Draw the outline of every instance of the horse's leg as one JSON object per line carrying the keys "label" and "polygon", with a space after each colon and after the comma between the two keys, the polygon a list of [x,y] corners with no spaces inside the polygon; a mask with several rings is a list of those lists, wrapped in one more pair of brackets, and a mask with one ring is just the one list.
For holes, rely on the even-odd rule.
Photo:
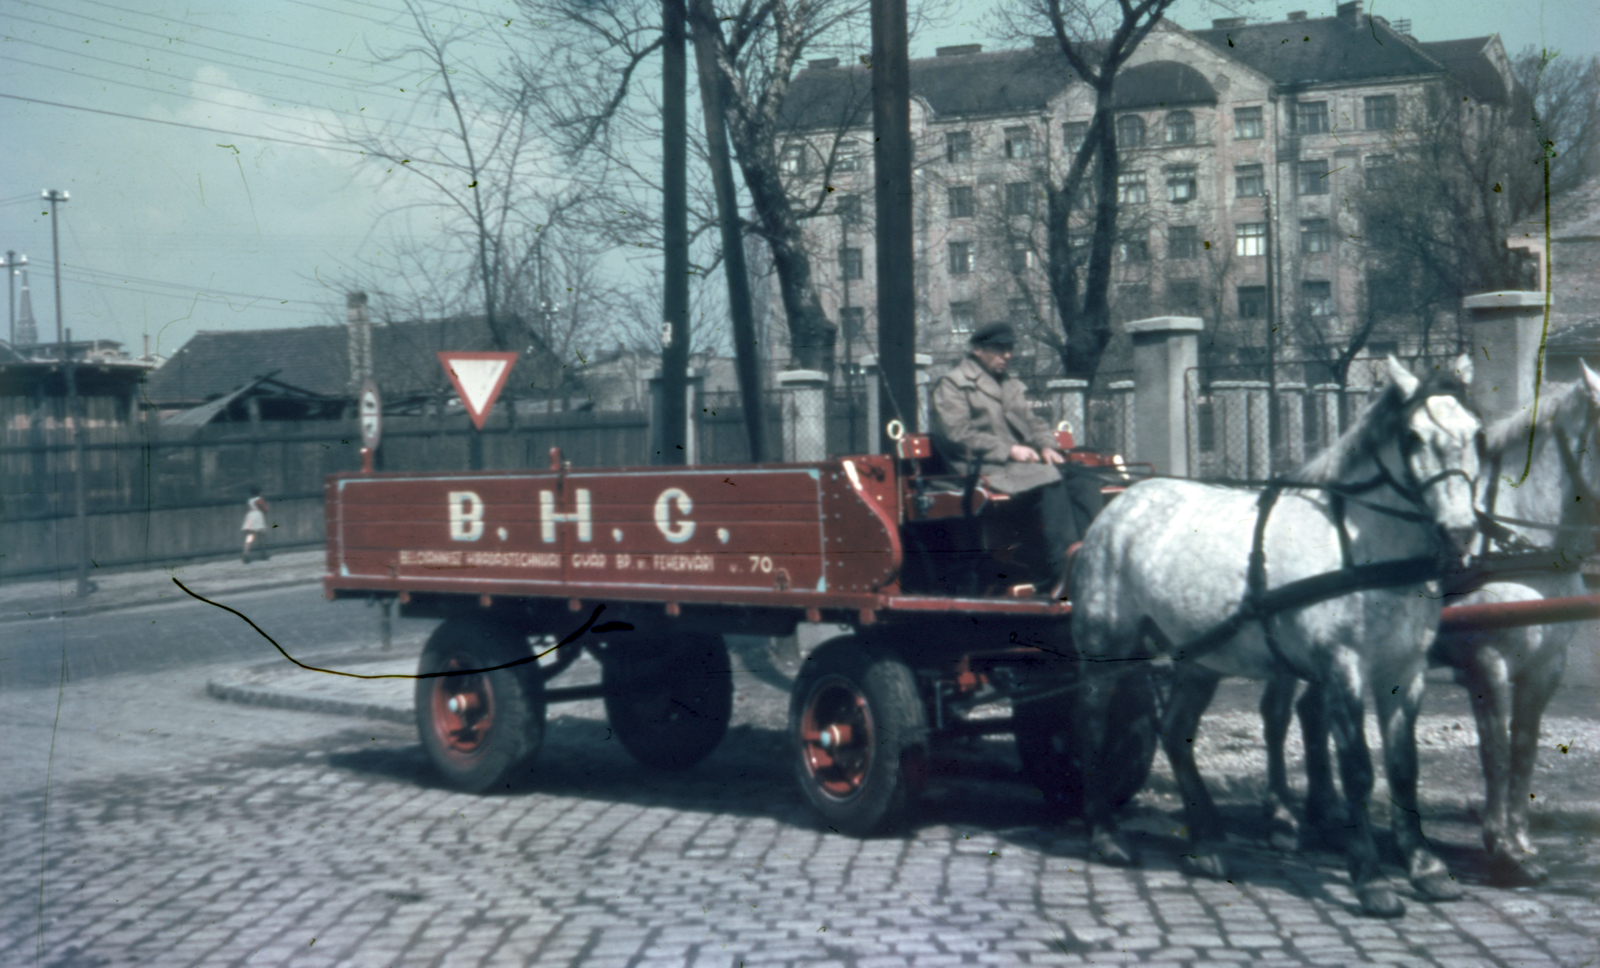
{"label": "horse's leg", "polygon": [[1377,849],[1371,827],[1368,804],[1374,783],[1372,762],[1364,731],[1363,683],[1359,671],[1359,660],[1345,648],[1325,668],[1323,691],[1328,719],[1338,750],[1341,781],[1354,828],[1347,842],[1347,860],[1353,888],[1363,913],[1371,916],[1398,917],[1404,913],[1404,906],[1381,874]]}
{"label": "horse's leg", "polygon": [[[1546,879],[1549,873],[1535,858],[1538,852],[1528,834],[1528,812],[1532,801],[1531,780],[1537,757],[1542,716],[1560,680],[1565,664],[1565,642],[1549,658],[1539,655],[1535,643],[1530,641],[1530,653],[1536,657],[1536,661],[1520,672],[1513,684],[1513,695],[1507,797],[1508,836],[1510,849],[1522,859],[1515,878],[1522,883],[1537,883]],[[1531,627],[1526,630],[1531,638],[1549,630]]]}
{"label": "horse's leg", "polygon": [[1491,878],[1501,880],[1511,877],[1521,862],[1510,845],[1507,803],[1511,755],[1510,740],[1512,690],[1504,656],[1493,647],[1478,640],[1470,650],[1465,650],[1465,661],[1458,670],[1460,679],[1468,691],[1477,726],[1480,756],[1485,782],[1486,796],[1481,835],[1490,858]]}
{"label": "horse's leg", "polygon": [[1180,867],[1188,872],[1218,879],[1227,878],[1226,864],[1222,854],[1224,835],[1221,820],[1194,760],[1193,745],[1202,716],[1210,702],[1220,681],[1220,675],[1194,663],[1180,663],[1177,667],[1169,705],[1162,726],[1162,743],[1184,802],[1192,851],[1180,857]]}
{"label": "horse's leg", "polygon": [[[1084,673],[1077,701],[1073,704],[1081,764],[1102,763],[1108,744],[1109,700],[1112,682],[1111,674]],[[1090,783],[1083,787],[1083,816],[1089,838],[1087,859],[1115,866],[1135,866],[1138,862],[1136,854],[1119,832],[1114,808],[1103,785]]]}
{"label": "horse's leg", "polygon": [[1288,676],[1278,676],[1268,680],[1260,701],[1267,755],[1268,779],[1268,792],[1263,804],[1263,815],[1267,826],[1269,839],[1273,846],[1286,851],[1294,848],[1292,834],[1294,826],[1290,805],[1293,799],[1286,777],[1285,740],[1292,714],[1297,680]]}
{"label": "horse's leg", "polygon": [[1299,848],[1303,850],[1343,849],[1350,822],[1347,812],[1341,808],[1333,782],[1333,764],[1329,752],[1329,729],[1326,704],[1326,686],[1322,683],[1310,683],[1304,691],[1296,707],[1301,726],[1308,786],[1303,823],[1300,828]]}
{"label": "horse's leg", "polygon": [[1426,666],[1424,654],[1419,653],[1389,669],[1380,670],[1372,679],[1378,715],[1383,737],[1384,759],[1391,800],[1391,826],[1412,885],[1425,900],[1449,900],[1459,898],[1464,892],[1442,861],[1434,854],[1423,835],[1417,796],[1418,765],[1415,735],[1415,725],[1424,690]]}

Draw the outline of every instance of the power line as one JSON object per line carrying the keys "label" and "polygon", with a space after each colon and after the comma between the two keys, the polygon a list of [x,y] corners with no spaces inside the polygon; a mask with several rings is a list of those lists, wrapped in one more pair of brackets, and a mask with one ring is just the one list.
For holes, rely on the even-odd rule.
{"label": "power line", "polygon": [[[215,52],[234,58],[242,57],[311,74],[315,74],[341,81],[350,82],[356,80],[347,76],[248,53],[194,41],[185,40],[180,42],[187,46]],[[21,0],[29,5],[85,20],[96,24],[171,41],[171,38],[159,32],[103,20],[90,16]],[[102,37],[108,41],[196,57],[170,47],[153,48],[149,45],[116,37]],[[63,30],[73,29],[61,25],[19,16],[17,20]],[[241,64],[236,66],[251,70],[262,70]]]}
{"label": "power line", "polygon": [[[95,269],[80,265],[62,266],[63,272],[76,272],[96,276],[132,280],[143,284],[161,287],[181,289],[192,292],[204,292],[212,294],[273,301],[283,303],[301,303],[320,307],[324,305],[313,300],[285,299],[259,294],[220,290],[211,287],[169,282],[112,271]],[[48,260],[40,260],[38,265],[53,268],[53,263]]]}
{"label": "power line", "polygon": [[129,114],[34,98],[0,92],[0,97],[25,102],[127,119],[233,136],[249,138],[362,156],[366,156],[365,152],[354,149],[337,147],[329,144],[318,144],[260,134],[234,131],[167,120],[143,117]]}
{"label": "power line", "polygon": [[[63,269],[63,278],[77,286],[87,286],[129,294],[134,294],[178,300],[191,301],[198,299],[227,300],[230,296],[215,291],[199,290],[183,293],[148,290],[130,286],[121,286],[85,278],[75,277],[70,270]],[[264,302],[268,305],[251,305],[244,307],[254,311],[273,311],[298,315],[303,317],[314,312],[309,309],[300,309],[278,304],[276,300],[260,299],[251,302]],[[318,309],[326,311],[329,306],[317,305]]]}

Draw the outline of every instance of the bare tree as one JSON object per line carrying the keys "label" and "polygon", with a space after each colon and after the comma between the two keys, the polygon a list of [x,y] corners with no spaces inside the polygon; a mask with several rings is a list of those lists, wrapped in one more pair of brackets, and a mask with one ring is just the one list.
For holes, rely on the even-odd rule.
{"label": "bare tree", "polygon": [[1548,191],[1551,196],[1564,194],[1594,177],[1600,166],[1600,57],[1558,56],[1557,52],[1527,47],[1513,60],[1513,71],[1530,99],[1534,124],[1550,168]]}

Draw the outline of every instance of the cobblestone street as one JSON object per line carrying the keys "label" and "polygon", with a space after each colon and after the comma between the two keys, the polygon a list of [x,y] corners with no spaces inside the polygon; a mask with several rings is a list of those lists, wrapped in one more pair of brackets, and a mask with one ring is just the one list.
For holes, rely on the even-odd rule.
{"label": "cobblestone street", "polygon": [[[1188,964],[1260,961],[1286,964],[1585,965],[1600,953],[1594,816],[1560,807],[1539,814],[1537,833],[1556,876],[1539,890],[1498,890],[1482,883],[1477,827],[1468,813],[1436,807],[1426,827],[1469,890],[1461,902],[1430,905],[1408,897],[1407,916],[1391,923],[1357,917],[1340,857],[1282,854],[1241,835],[1232,882],[1198,881],[1176,873],[1180,812],[1163,767],[1127,821],[1141,842],[1145,866],[1128,871],[1087,863],[1080,826],[1050,820],[1031,790],[1016,781],[971,775],[937,782],[905,837],[859,841],[828,831],[802,806],[787,771],[779,689],[741,671],[735,729],[714,756],[685,776],[644,771],[626,756],[589,704],[554,709],[537,775],[522,789],[473,797],[438,788],[408,725],[224,704],[191,683],[173,698],[209,717],[238,715],[257,731],[215,757],[178,748],[135,769],[108,762],[42,789],[11,793],[0,800],[4,895],[0,963],[74,968],[199,965],[700,965]],[[1215,776],[1236,827],[1248,829],[1254,780]],[[1455,769],[1476,784],[1469,747],[1424,754],[1424,777]],[[109,680],[69,696],[67,712],[108,700],[126,680]],[[1595,774],[1594,751],[1574,750],[1557,766]],[[264,727],[276,719],[315,738],[289,740]],[[996,741],[970,760],[1004,761],[1008,747]]]}

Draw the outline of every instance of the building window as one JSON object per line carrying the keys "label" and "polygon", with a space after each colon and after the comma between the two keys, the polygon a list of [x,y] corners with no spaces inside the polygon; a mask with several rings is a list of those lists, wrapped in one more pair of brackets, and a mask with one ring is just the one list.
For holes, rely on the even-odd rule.
{"label": "building window", "polygon": [[1393,183],[1394,165],[1394,155],[1376,155],[1365,158],[1365,183],[1368,190],[1379,190],[1391,187]]}
{"label": "building window", "polygon": [[1116,119],[1115,128],[1117,144],[1119,148],[1127,149],[1140,147],[1144,144],[1145,126],[1143,119],[1137,115],[1124,115]]}
{"label": "building window", "polygon": [[1235,170],[1236,180],[1236,196],[1240,198],[1250,198],[1261,197],[1264,192],[1264,173],[1262,164],[1236,166]]}
{"label": "building window", "polygon": [[1298,190],[1301,195],[1326,194],[1329,190],[1328,165],[1327,159],[1311,160],[1298,163]]}
{"label": "building window", "polygon": [[1197,195],[1197,168],[1192,166],[1169,168],[1167,174],[1168,198],[1170,202],[1181,204],[1194,200]]}
{"label": "building window", "polygon": [[1189,143],[1195,140],[1196,129],[1194,116],[1191,112],[1184,110],[1170,112],[1167,116],[1165,133],[1166,142],[1170,144]]}
{"label": "building window", "polygon": [[837,215],[845,225],[856,225],[861,221],[862,209],[861,198],[857,195],[840,195],[837,200],[835,210]]}
{"label": "building window", "polygon": [[861,248],[853,247],[840,248],[840,259],[842,275],[845,280],[859,280],[863,278],[863,254]]}
{"label": "building window", "polygon": [[953,242],[948,244],[948,256],[949,274],[954,275],[964,275],[972,272],[972,245],[968,242]]}
{"label": "building window", "polygon": [[1168,228],[1167,258],[1175,260],[1192,259],[1199,257],[1200,243],[1197,226],[1172,226]]}
{"label": "building window", "polygon": [[1027,159],[1032,157],[1031,130],[1025,127],[1018,127],[1005,129],[1004,155],[1007,159]]}
{"label": "building window", "polygon": [[1265,254],[1265,246],[1267,227],[1267,223],[1263,222],[1256,223],[1241,223],[1236,226],[1236,256],[1260,256]]}
{"label": "building window", "polygon": [[1331,287],[1331,283],[1326,281],[1302,281],[1301,286],[1301,293],[1302,303],[1306,311],[1313,316],[1325,316],[1334,314]]}
{"label": "building window", "polygon": [[783,174],[795,176],[804,176],[806,172],[806,166],[805,145],[795,144],[784,147],[780,155],[780,169]]}
{"label": "building window", "polygon": [[971,186],[956,186],[948,188],[948,213],[950,218],[959,218],[972,217],[975,213],[974,192]]}
{"label": "building window", "polygon": [[1008,216],[1024,216],[1034,214],[1036,191],[1032,183],[1010,183],[1005,186],[1005,211]]}
{"label": "building window", "polygon": [[952,302],[949,306],[952,332],[959,335],[968,334],[973,330],[976,317],[975,307],[973,303],[967,302]]}
{"label": "building window", "polygon": [[1122,203],[1143,203],[1147,201],[1147,196],[1144,172],[1127,172],[1119,174],[1117,184],[1117,202]]}
{"label": "building window", "polygon": [[1329,219],[1310,219],[1301,221],[1301,252],[1306,253],[1322,253],[1330,251],[1332,247],[1330,224]]}
{"label": "building window", "polygon": [[1015,297],[1008,300],[1008,321],[1021,327],[1034,317],[1034,309],[1030,300],[1025,297]]}
{"label": "building window", "polygon": [[1364,118],[1366,130],[1392,130],[1397,124],[1397,110],[1396,97],[1392,95],[1384,95],[1364,98]]}
{"label": "building window", "polygon": [[1199,281],[1192,279],[1170,280],[1166,288],[1168,305],[1171,311],[1197,313],[1201,306]]}
{"label": "building window", "polygon": [[841,332],[847,341],[855,341],[864,337],[864,315],[862,307],[841,307],[839,311]]}
{"label": "building window", "polygon": [[1020,274],[1032,268],[1035,263],[1035,254],[1031,244],[1026,240],[1019,240],[1011,243],[1010,250],[1010,269],[1015,274]]}
{"label": "building window", "polygon": [[1262,139],[1264,135],[1263,118],[1263,108],[1259,107],[1235,108],[1235,134],[1237,140],[1255,140]]}
{"label": "building window", "polygon": [[1122,261],[1130,263],[1142,263],[1150,261],[1148,230],[1132,230],[1122,234],[1119,240],[1119,256]]}
{"label": "building window", "polygon": [[972,137],[969,131],[952,131],[946,133],[947,159],[950,163],[970,162],[972,158]]}
{"label": "building window", "polygon": [[1083,143],[1087,136],[1088,122],[1068,122],[1063,125],[1063,143],[1065,148],[1070,151],[1076,151]]}
{"label": "building window", "polygon": [[1300,134],[1315,134],[1328,132],[1330,128],[1327,102],[1300,102],[1295,105],[1296,131]]}
{"label": "building window", "polygon": [[1237,290],[1238,314],[1241,319],[1258,319],[1265,318],[1267,306],[1265,286],[1240,286]]}
{"label": "building window", "polygon": [[858,142],[854,140],[841,140],[837,145],[835,155],[834,172],[854,172],[860,170],[860,147]]}

